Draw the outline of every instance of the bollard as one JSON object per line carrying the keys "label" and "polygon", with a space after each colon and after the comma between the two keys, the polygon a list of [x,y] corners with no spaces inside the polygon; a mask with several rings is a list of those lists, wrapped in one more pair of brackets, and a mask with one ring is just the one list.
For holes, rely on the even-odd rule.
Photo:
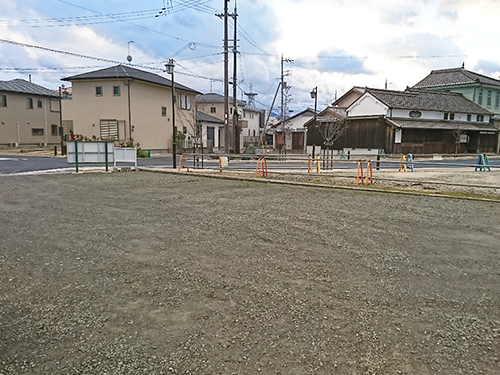
{"label": "bollard", "polygon": [[380,162],[381,158],[379,153],[377,156],[376,169],[376,170],[380,170]]}
{"label": "bollard", "polygon": [[54,146],[54,156],[57,156],[57,146]]}

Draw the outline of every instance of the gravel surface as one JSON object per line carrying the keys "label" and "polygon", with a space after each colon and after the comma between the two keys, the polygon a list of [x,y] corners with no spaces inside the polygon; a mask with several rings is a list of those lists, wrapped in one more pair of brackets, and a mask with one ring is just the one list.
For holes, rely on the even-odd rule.
{"label": "gravel surface", "polygon": [[499,203],[212,179],[197,176],[138,172],[86,174],[0,177],[0,374],[380,374],[500,374],[500,207]]}

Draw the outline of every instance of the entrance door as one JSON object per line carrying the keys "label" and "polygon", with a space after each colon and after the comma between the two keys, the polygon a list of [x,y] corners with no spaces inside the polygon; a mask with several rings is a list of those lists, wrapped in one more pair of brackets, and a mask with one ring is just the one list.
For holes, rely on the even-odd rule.
{"label": "entrance door", "polygon": [[215,127],[211,126],[207,126],[207,148],[212,152],[214,144],[215,144]]}

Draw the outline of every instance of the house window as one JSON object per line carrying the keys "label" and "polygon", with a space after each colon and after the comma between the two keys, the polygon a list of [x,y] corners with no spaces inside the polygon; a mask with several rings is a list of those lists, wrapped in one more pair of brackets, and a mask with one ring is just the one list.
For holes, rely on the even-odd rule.
{"label": "house window", "polygon": [[495,103],[495,108],[499,108],[500,106],[500,92],[496,92]]}
{"label": "house window", "polygon": [[183,126],[182,134],[183,132],[183,134],[187,134],[187,127]]}
{"label": "house window", "polygon": [[102,90],[102,86],[96,86],[95,89],[95,95],[97,96],[101,96],[103,95]]}
{"label": "house window", "polygon": [[32,128],[32,135],[37,136],[43,136],[44,134],[44,129],[42,128]]}
{"label": "house window", "polygon": [[476,117],[477,122],[483,122],[484,120],[484,115],[477,115],[477,119]]}
{"label": "house window", "polygon": [[488,90],[487,97],[487,106],[491,106],[492,100],[492,91],[490,90]]}
{"label": "house window", "polygon": [[2,94],[1,96],[0,94],[0,107],[6,107],[7,105],[7,96]]}
{"label": "house window", "polygon": [[58,134],[58,126],[56,124],[52,124],[51,127],[51,135],[53,136],[57,136]]}
{"label": "house window", "polygon": [[166,117],[167,115],[167,107],[161,107],[161,113],[163,117]]}
{"label": "house window", "polygon": [[43,108],[43,101],[40,99],[38,99],[37,104],[37,108]]}
{"label": "house window", "polygon": [[478,104],[481,105],[482,105],[483,101],[483,90],[479,90],[478,97]]}
{"label": "house window", "polygon": [[409,112],[409,117],[414,118],[418,118],[422,116],[422,113],[419,111],[414,110]]}
{"label": "house window", "polygon": [[448,120],[449,116],[449,114],[448,113],[444,113],[444,120]]}
{"label": "house window", "polygon": [[471,121],[471,114],[467,114],[467,121]]}
{"label": "house window", "polygon": [[116,96],[120,96],[120,86],[113,86],[113,95]]}
{"label": "house window", "polygon": [[450,120],[454,120],[455,116],[455,114],[454,113],[450,113],[449,118]]}
{"label": "house window", "polygon": [[180,96],[179,94],[180,104],[180,108],[183,109],[190,110],[191,108],[191,101],[189,95],[181,94]]}
{"label": "house window", "polygon": [[216,107],[211,107],[210,112],[212,113],[216,113]]}
{"label": "house window", "polygon": [[100,120],[100,135],[101,139],[108,140],[118,140],[119,138],[119,133],[118,131],[119,129],[117,120]]}
{"label": "house window", "polygon": [[27,109],[33,109],[33,98],[29,97],[27,99]]}

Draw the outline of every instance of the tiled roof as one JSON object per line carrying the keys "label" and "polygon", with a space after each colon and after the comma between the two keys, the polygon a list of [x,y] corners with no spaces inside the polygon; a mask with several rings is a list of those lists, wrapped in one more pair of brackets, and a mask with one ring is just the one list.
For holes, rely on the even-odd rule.
{"label": "tiled roof", "polygon": [[22,79],[16,79],[9,81],[0,81],[0,91],[13,92],[34,95],[53,97],[59,97],[59,94],[54,91],[33,83],[26,81]]}
{"label": "tiled roof", "polygon": [[442,120],[427,120],[411,119],[395,118],[387,119],[387,121],[398,127],[412,129],[430,129],[453,130],[458,129],[466,131],[491,131],[498,132],[497,128],[490,124],[481,122],[448,121]]}
{"label": "tiled roof", "polygon": [[495,79],[461,68],[453,68],[455,69],[434,70],[426,77],[415,85],[412,88],[434,88],[450,86],[470,85],[479,83],[482,84],[500,87],[500,80]]}
{"label": "tiled roof", "polygon": [[[92,80],[111,79],[129,79],[138,80],[151,83],[158,84],[158,85],[171,87],[171,80],[165,78],[156,74],[144,71],[125,65],[118,65],[112,67],[90,72],[68,77],[61,79],[65,81]],[[175,82],[175,89],[192,92],[196,94],[200,92]]]}
{"label": "tiled roof", "polygon": [[329,106],[325,109],[316,115],[316,120],[314,117],[312,118],[304,124],[304,127],[308,127],[313,124],[318,123],[325,123],[340,119],[344,119],[347,118],[347,113],[345,108]]}
{"label": "tiled roof", "polygon": [[461,113],[482,114],[487,115],[491,113],[477,104],[464,97],[462,94],[431,90],[420,90],[408,89],[405,91],[397,91],[367,88],[367,91],[390,108],[395,109],[416,110]]}
{"label": "tiled roof", "polygon": [[197,111],[196,114],[196,120],[199,121],[215,123],[224,123],[224,121],[213,116],[207,114],[203,112]]}

